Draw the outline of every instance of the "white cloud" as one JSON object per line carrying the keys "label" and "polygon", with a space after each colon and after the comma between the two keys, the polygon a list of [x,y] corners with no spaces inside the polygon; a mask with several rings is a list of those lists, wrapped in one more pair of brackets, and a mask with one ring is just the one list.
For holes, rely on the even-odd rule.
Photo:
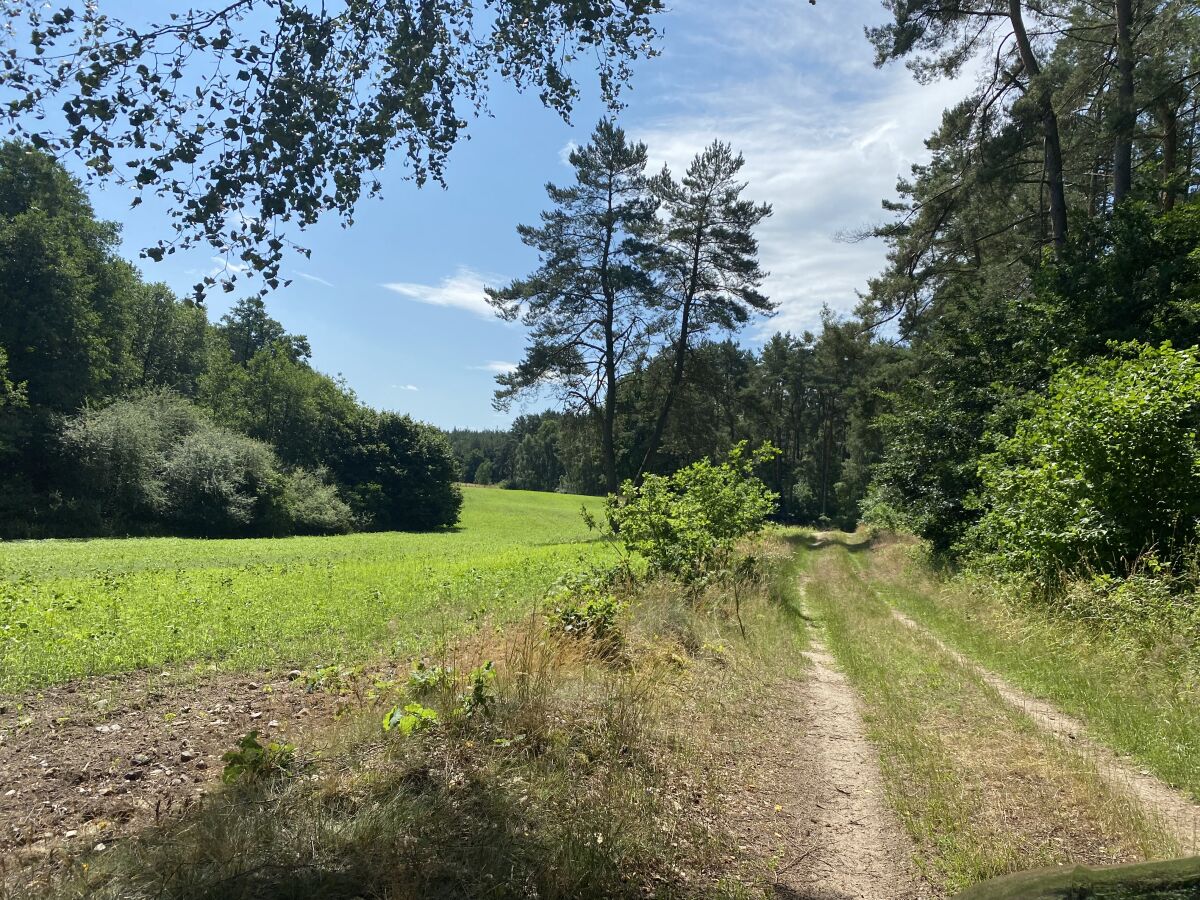
{"label": "white cloud", "polygon": [[895,181],[927,156],[923,141],[940,123],[943,109],[960,101],[974,84],[974,71],[956,81],[920,86],[901,64],[877,70],[872,67],[873,49],[863,35],[863,26],[885,16],[877,0],[844,0],[815,7],[778,4],[775,0],[751,0],[733,16],[724,5],[693,5],[679,62],[686,70],[688,58],[704,58],[708,70],[727,74],[695,82],[663,85],[663,94],[681,96],[680,108],[628,129],[651,149],[652,169],[667,163],[678,176],[697,152],[716,138],[728,142],[745,155],[746,197],[771,203],[775,214],[760,227],[760,259],[770,274],[764,290],[780,304],[780,312],[757,333],[815,328],[823,304],[846,313],[857,303],[857,295],[884,266],[886,249],[880,240],[846,243],[836,236],[886,220],[880,201],[895,196]]}
{"label": "white cloud", "polygon": [[516,363],[501,361],[489,361],[479,365],[467,366],[471,370],[484,371],[496,374],[505,374],[515,371],[517,367]]}
{"label": "white cloud", "polygon": [[415,301],[431,305],[463,309],[489,319],[495,318],[495,313],[486,301],[484,291],[486,285],[499,283],[501,279],[487,277],[465,266],[460,266],[453,276],[446,277],[437,285],[403,282],[384,283],[382,287]]}
{"label": "white cloud", "polygon": [[336,286],[328,281],[320,277],[307,273],[299,271],[295,271],[294,274],[300,278],[329,288],[333,288]]}
{"label": "white cloud", "polygon": [[568,142],[559,150],[558,157],[562,165],[570,168],[570,155],[580,147],[574,140]]}
{"label": "white cloud", "polygon": [[394,384],[390,386],[394,389],[415,392],[420,391],[417,386],[410,384]]}
{"label": "white cloud", "polygon": [[250,266],[247,264],[239,263],[234,260],[217,256],[212,256],[209,260],[213,263],[213,267],[208,274],[214,276],[228,274],[240,275],[250,271]]}

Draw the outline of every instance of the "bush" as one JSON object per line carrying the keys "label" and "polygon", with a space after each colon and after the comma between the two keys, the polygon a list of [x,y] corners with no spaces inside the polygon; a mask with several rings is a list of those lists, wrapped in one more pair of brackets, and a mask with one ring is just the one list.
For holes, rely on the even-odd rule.
{"label": "bush", "polygon": [[619,618],[624,606],[614,589],[620,572],[599,570],[575,573],[567,577],[549,596],[550,609],[546,617],[547,623],[551,629],[573,637],[586,638],[606,646],[618,646],[621,641]]}
{"label": "bush", "polygon": [[340,478],[349,488],[355,511],[374,528],[381,530],[430,530],[449,526],[457,523],[462,503],[462,493],[455,483],[459,476],[459,469],[446,435],[438,429],[402,415],[363,410],[356,432],[337,471]]}
{"label": "bush", "polygon": [[745,441],[733,447],[726,462],[716,466],[706,458],[667,476],[649,475],[639,488],[627,481],[620,494],[609,497],[606,507],[609,519],[626,548],[644,555],[652,572],[667,574],[693,584],[727,570],[736,541],[759,531],[774,510],[778,497],[753,475],[753,468],[772,459],[779,451],[767,444],[748,456]]}
{"label": "bush", "polygon": [[349,506],[340,496],[336,487],[328,482],[324,470],[313,471],[297,469],[284,478],[280,502],[283,513],[286,517],[290,532],[300,534],[333,534],[350,532],[354,524],[354,516]]}
{"label": "bush", "polygon": [[1121,356],[1088,365],[1067,367],[1053,377],[1047,394],[996,452],[981,462],[983,516],[969,537],[970,545],[1003,568],[1027,572],[1054,584],[1062,573],[1095,568],[1102,572],[1125,572],[1140,555],[1153,548],[1165,561],[1172,561],[1195,535],[1200,506],[1200,362],[1196,351],[1130,344],[1121,348]]}
{"label": "bush", "polygon": [[65,422],[61,439],[63,449],[75,472],[75,487],[90,518],[107,530],[143,526],[158,520],[166,514],[167,503],[162,476],[166,458],[174,447],[185,438],[208,425],[201,411],[182,397],[166,391],[143,394],[115,402],[103,408],[86,408]]}
{"label": "bush", "polygon": [[279,500],[282,489],[282,478],[274,453],[266,444],[210,425],[188,435],[172,449],[163,466],[162,479],[168,516],[183,531],[203,537],[276,530],[284,517]]}

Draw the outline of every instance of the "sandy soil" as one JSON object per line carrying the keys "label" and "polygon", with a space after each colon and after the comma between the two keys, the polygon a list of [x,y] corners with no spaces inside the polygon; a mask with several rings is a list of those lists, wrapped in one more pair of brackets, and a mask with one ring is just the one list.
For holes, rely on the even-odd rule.
{"label": "sandy soil", "polygon": [[749,851],[774,863],[774,893],[789,900],[915,900],[938,896],[910,865],[914,848],[885,801],[877,754],[866,738],[854,691],[814,635],[808,655],[811,666],[805,679],[778,688],[760,714],[760,725],[753,744],[742,751],[751,758],[741,776],[755,782],[729,798],[728,817]]}

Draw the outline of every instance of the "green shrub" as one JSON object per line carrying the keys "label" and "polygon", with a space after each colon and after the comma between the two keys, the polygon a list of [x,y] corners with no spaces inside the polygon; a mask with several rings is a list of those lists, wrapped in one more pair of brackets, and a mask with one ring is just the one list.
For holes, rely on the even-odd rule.
{"label": "green shrub", "polygon": [[163,466],[162,480],[169,517],[182,531],[202,536],[217,536],[267,530],[281,518],[277,502],[282,486],[278,463],[271,449],[263,443],[211,425],[188,435],[172,449]]}
{"label": "green shrub", "polygon": [[222,758],[225,764],[221,779],[228,784],[239,783],[252,784],[293,774],[295,766],[295,746],[273,742],[264,745],[258,740],[259,731],[251,731],[240,739],[235,749],[225,753]]}
{"label": "green shrub", "polygon": [[748,455],[746,442],[741,442],[730,451],[727,461],[717,466],[705,458],[668,476],[648,475],[639,488],[627,481],[620,494],[609,497],[606,508],[609,520],[627,549],[640,553],[648,562],[650,571],[667,574],[693,584],[728,569],[735,542],[759,531],[776,506],[778,497],[753,475],[754,467],[772,459],[779,451],[767,444]]}
{"label": "green shrub", "polygon": [[613,592],[613,574],[602,571],[573,573],[549,596],[550,608],[545,620],[551,629],[573,637],[585,637],[603,644],[620,643],[619,617],[624,605]]}
{"label": "green shrub", "polygon": [[984,458],[980,467],[983,515],[969,537],[969,545],[1003,568],[1024,571],[1053,585],[1061,574],[1076,571],[1124,572],[1152,547],[1163,560],[1172,561],[1195,535],[1200,508],[1200,362],[1195,351],[1124,344],[1119,357],[1061,370],[1052,379],[1047,394],[995,453]]}
{"label": "green shrub", "polygon": [[290,532],[298,534],[334,534],[350,532],[354,524],[354,516],[349,506],[341,497],[336,487],[328,482],[324,470],[312,471],[298,468],[284,478],[280,500],[280,504],[288,522]]}
{"label": "green shrub", "polygon": [[363,520],[378,530],[428,530],[447,527],[457,523],[462,503],[462,494],[456,483],[460,473],[458,464],[445,434],[432,426],[415,421],[408,416],[364,410],[338,464],[334,468],[343,484],[348,486],[352,505]]}
{"label": "green shrub", "polygon": [[162,477],[166,459],[174,447],[188,436],[209,426],[202,412],[187,400],[169,391],[156,391],[133,396],[100,408],[86,407],[64,423],[61,440],[63,450],[75,473],[75,488],[92,517],[110,530],[158,521],[165,513],[168,505]]}

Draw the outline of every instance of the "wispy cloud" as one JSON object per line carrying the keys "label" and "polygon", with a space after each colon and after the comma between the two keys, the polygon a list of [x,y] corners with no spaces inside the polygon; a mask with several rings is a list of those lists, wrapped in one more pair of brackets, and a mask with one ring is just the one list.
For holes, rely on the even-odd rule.
{"label": "wispy cloud", "polygon": [[325,279],[309,273],[299,271],[295,271],[294,274],[298,277],[307,281],[311,282],[330,288],[335,288],[334,284]]}
{"label": "wispy cloud", "polygon": [[501,361],[489,361],[479,365],[472,365],[467,368],[471,370],[484,371],[496,374],[505,374],[515,371],[517,367],[516,363]]}
{"label": "wispy cloud", "polygon": [[417,386],[410,384],[393,384],[391,387],[398,390],[416,392],[420,390]]}
{"label": "wispy cloud", "polygon": [[488,277],[468,267],[460,266],[452,276],[448,276],[435,285],[407,282],[389,282],[381,286],[411,300],[435,306],[452,307],[466,310],[488,319],[495,318],[495,313],[486,301],[484,291],[486,285],[499,283],[502,279]]}
{"label": "wispy cloud", "polygon": [[558,156],[562,165],[570,167],[570,155],[580,147],[574,140],[567,142],[559,151]]}
{"label": "wispy cloud", "polygon": [[[760,259],[770,274],[764,289],[780,306],[779,314],[760,331],[803,330],[817,326],[822,305],[848,312],[885,262],[886,247],[876,239],[850,244],[837,237],[884,220],[881,200],[895,196],[896,178],[927,157],[923,140],[939,125],[943,109],[962,99],[974,85],[974,70],[955,81],[920,86],[902,65],[876,70],[871,65],[873,50],[863,36],[863,26],[885,15],[877,0],[850,0],[799,9],[770,0],[748,0],[732,20],[721,5],[694,5],[686,31],[691,40],[670,83],[663,85],[665,95],[677,90],[684,102],[629,129],[649,146],[653,168],[667,163],[678,176],[697,152],[716,138],[729,142],[746,157],[747,197],[772,203],[775,214],[760,227]],[[705,58],[710,71],[724,74],[700,79],[703,89],[684,94],[690,59]]]}
{"label": "wispy cloud", "polygon": [[210,259],[214,267],[208,273],[213,276],[228,273],[239,275],[250,271],[250,266],[246,264],[240,263],[235,260],[224,258],[217,256],[212,256]]}

